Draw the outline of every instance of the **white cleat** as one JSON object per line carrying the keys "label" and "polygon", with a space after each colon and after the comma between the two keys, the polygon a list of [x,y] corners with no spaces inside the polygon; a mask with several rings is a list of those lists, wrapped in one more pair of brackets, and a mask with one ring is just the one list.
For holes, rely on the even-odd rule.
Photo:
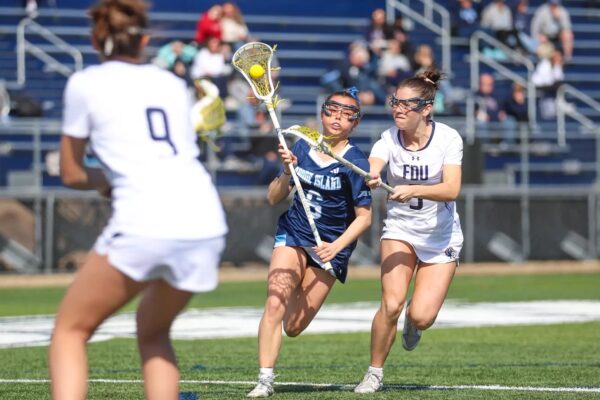
{"label": "white cleat", "polygon": [[409,316],[408,309],[410,305],[410,301],[409,301],[406,308],[404,324],[402,336],[402,344],[404,349],[408,351],[414,350],[417,346],[421,338],[421,331],[416,328],[413,324]]}
{"label": "white cleat", "polygon": [[382,389],[382,382],[383,378],[369,371],[365,375],[363,379],[360,384],[355,387],[354,392],[363,394],[374,393]]}
{"label": "white cleat", "polygon": [[262,398],[269,397],[274,394],[273,383],[273,379],[265,378],[259,378],[258,382],[254,389],[248,393],[246,397],[251,398]]}

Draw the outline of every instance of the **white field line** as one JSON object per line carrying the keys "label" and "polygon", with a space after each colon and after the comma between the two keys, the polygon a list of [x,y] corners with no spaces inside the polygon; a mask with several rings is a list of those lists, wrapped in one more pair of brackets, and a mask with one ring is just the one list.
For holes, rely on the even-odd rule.
{"label": "white field line", "polygon": [[[388,389],[407,390],[471,390],[494,391],[513,391],[536,392],[569,392],[592,393],[600,393],[600,387],[546,387],[524,386],[481,385],[416,385],[384,384],[384,388]],[[355,384],[338,384],[322,383],[300,382],[275,382],[275,386],[297,386],[321,388],[329,388],[350,389],[354,388]],[[202,384],[225,385],[246,385],[251,386],[255,384],[255,381],[237,381],[215,380],[181,380],[180,383],[185,384]],[[50,379],[0,379],[0,384],[48,384]],[[93,383],[126,384],[142,384],[143,380],[103,379],[91,379],[87,382]]]}
{"label": "white field line", "polygon": [[[441,310],[433,328],[476,327],[487,326],[553,324],[600,321],[600,301],[544,301],[489,303],[466,303],[458,301],[446,301]],[[230,308],[190,309],[181,314],[176,320],[171,331],[171,337],[176,340],[195,340],[213,338],[256,337],[263,308],[241,307]],[[327,333],[370,332],[371,322],[379,303],[325,304],[305,333]],[[40,316],[4,317],[0,318],[0,349],[33,346],[45,346],[49,344],[54,323],[54,315]],[[117,338],[135,338],[136,327],[134,313],[123,313],[112,317],[103,323],[93,336],[92,341],[99,341]],[[398,322],[402,326],[404,316]]]}

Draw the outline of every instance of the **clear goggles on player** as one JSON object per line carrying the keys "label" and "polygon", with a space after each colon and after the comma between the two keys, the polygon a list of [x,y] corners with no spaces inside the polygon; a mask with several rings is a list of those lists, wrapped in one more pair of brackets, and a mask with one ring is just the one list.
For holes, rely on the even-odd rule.
{"label": "clear goggles on player", "polygon": [[389,104],[391,108],[399,107],[404,110],[413,111],[420,111],[426,106],[433,103],[435,99],[425,99],[418,97],[411,98],[407,99],[400,99],[396,97],[396,96],[392,94],[389,99]]}
{"label": "clear goggles on player", "polygon": [[351,122],[352,122],[360,118],[360,110],[355,106],[340,103],[332,100],[329,100],[323,104],[321,110],[326,116],[339,115],[344,118]]}

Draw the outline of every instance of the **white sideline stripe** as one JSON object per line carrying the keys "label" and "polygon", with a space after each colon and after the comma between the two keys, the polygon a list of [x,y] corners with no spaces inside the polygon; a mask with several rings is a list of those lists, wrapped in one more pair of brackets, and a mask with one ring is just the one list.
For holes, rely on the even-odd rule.
{"label": "white sideline stripe", "polygon": [[[543,301],[488,303],[467,303],[455,300],[449,300],[444,303],[433,328],[475,327],[509,325],[528,325],[573,323],[595,321],[600,321],[600,301]],[[235,307],[227,308],[188,309],[175,320],[171,333],[172,340],[193,340],[215,338],[248,337],[256,337],[263,309],[251,307]],[[363,303],[325,304],[305,333],[331,333],[370,332],[372,319],[379,305],[376,301]],[[47,346],[50,340],[55,317],[51,315],[38,316],[0,317],[0,349],[33,346]],[[123,313],[112,317],[103,323],[95,333],[91,340],[98,341],[120,338],[135,338],[136,327],[135,320],[135,313]],[[403,325],[404,312],[398,324]]]}
{"label": "white sideline stripe", "polygon": [[[414,385],[384,384],[384,388],[412,390],[473,390],[496,391],[515,391],[538,392],[573,392],[600,393],[600,387],[547,387],[486,385]],[[338,388],[349,389],[354,388],[355,384],[335,384],[321,383],[299,382],[275,382],[275,386],[306,386],[324,388]],[[241,385],[254,385],[256,381],[237,381],[215,380],[180,380],[180,383],[191,384]],[[50,379],[0,379],[0,383],[21,383],[36,384],[49,383]],[[142,384],[142,380],[101,379],[100,379],[89,379],[88,382],[93,383],[109,383]]]}

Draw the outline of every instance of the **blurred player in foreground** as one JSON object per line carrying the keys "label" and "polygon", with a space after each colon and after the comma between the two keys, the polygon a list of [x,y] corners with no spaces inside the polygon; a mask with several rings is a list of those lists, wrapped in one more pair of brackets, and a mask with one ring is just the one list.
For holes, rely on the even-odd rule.
{"label": "blurred player in foreground", "polygon": [[[198,149],[189,114],[190,106],[184,81],[155,66],[142,64],[142,51],[148,42],[146,5],[140,0],[103,0],[90,10],[92,22],[92,43],[99,52],[102,63],[71,75],[66,87],[60,166],[62,180],[66,186],[82,190],[95,189],[112,198],[112,217],[59,306],[49,353],[52,399],[86,399],[88,371],[86,343],[100,324],[139,293],[141,298],[137,311],[137,335],[147,399],[174,400],[179,399],[179,374],[169,334],[173,320],[196,292],[213,290],[217,284],[217,268],[224,245],[227,228],[220,200],[209,176],[198,160]],[[103,170],[86,167],[83,160],[87,144],[104,166]]]}
{"label": "blurred player in foreground", "polygon": [[[290,168],[295,168],[311,206],[311,210],[319,233],[325,243],[317,248],[303,208],[296,193],[290,208],[279,218],[268,278],[268,292],[263,316],[260,323],[258,339],[260,368],[258,383],[247,397],[267,397],[273,394],[274,368],[281,345],[282,326],[288,336],[295,337],[305,330],[317,313],[337,279],[345,283],[349,259],[358,238],[371,224],[371,194],[363,178],[329,156],[313,151],[304,141],[300,140],[287,152],[280,146],[279,150],[283,163],[283,172],[269,185],[267,198],[270,204],[276,204],[286,199],[292,190],[292,185]],[[360,121],[360,104],[355,88],[330,94],[320,110],[324,136],[335,152],[364,169],[368,170],[368,162],[364,154],[352,144],[348,137]],[[324,270],[322,265],[329,261],[332,265],[335,276]]]}
{"label": "blurred player in foreground", "polygon": [[375,143],[369,158],[371,175],[374,179],[367,183],[374,189],[381,183],[380,173],[387,165],[387,179],[395,192],[389,197],[381,244],[381,276],[382,292],[381,305],[372,322],[371,339],[371,364],[363,380],[354,390],[358,393],[372,393],[381,389],[383,377],[383,366],[396,337],[398,319],[404,306],[411,279],[415,275],[414,293],[406,308],[402,340],[403,347],[409,351],[416,347],[423,331],[433,324],[444,301],[457,266],[463,238],[455,203],[461,187],[462,139],[456,130],[431,119],[434,98],[442,76],[438,70],[429,70],[402,81],[390,101],[395,126],[383,132],[379,141]]}

